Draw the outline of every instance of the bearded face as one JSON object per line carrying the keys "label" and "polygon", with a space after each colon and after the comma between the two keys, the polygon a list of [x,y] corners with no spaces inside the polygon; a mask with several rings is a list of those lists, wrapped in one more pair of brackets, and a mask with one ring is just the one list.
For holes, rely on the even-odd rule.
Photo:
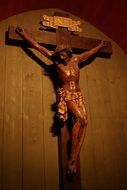
{"label": "bearded face", "polygon": [[53,57],[53,60],[58,62],[59,63],[67,62],[71,59],[72,55],[72,50],[69,48],[65,48],[63,49],[58,50],[60,49],[58,49],[56,50],[52,57]]}

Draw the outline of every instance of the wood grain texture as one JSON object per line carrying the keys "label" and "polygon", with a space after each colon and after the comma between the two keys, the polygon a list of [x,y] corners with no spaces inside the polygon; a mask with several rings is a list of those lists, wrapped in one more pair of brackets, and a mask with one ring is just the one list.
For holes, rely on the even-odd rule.
{"label": "wood grain texture", "polygon": [[[57,37],[55,32],[40,30],[33,30],[30,25],[30,28],[25,28],[25,31],[40,44],[49,48],[53,51],[55,47],[58,43]],[[80,53],[82,52],[90,49],[97,46],[100,43],[101,39],[90,38],[83,36],[85,37],[78,35],[72,35],[69,31],[68,34],[71,47],[72,48],[74,53]],[[24,45],[28,46],[28,44],[24,42],[20,36],[15,32],[16,28],[15,26],[9,26],[7,33],[7,44],[20,45]],[[112,53],[111,41],[105,41],[107,45],[106,47],[101,50],[98,54],[98,56],[109,57]],[[62,43],[65,43],[66,39],[62,39]]]}
{"label": "wood grain texture", "polygon": [[44,125],[44,141],[45,159],[45,182],[46,186],[45,188],[46,190],[55,189],[59,189],[59,177],[58,160],[58,151],[57,138],[52,136],[54,135],[51,133],[51,129],[53,125],[54,112],[52,112],[52,105],[55,101],[55,94],[52,83],[49,77],[43,75],[43,84],[42,82],[43,90],[43,107]]}
{"label": "wood grain texture", "polygon": [[[23,188],[24,190],[45,189],[44,176],[44,144],[43,137],[44,139],[43,128],[43,112],[42,91],[42,85],[41,67],[32,59],[25,53],[29,50],[25,50],[23,51],[22,52],[22,87],[23,93],[22,97],[23,121]],[[31,15],[27,14],[25,14],[25,15],[20,22],[24,25],[26,24],[26,20],[30,20],[28,26],[30,26],[34,28],[36,23],[40,18],[40,16],[39,11],[37,15],[34,11]],[[36,53],[35,51],[31,52],[29,49],[30,55],[34,53],[36,57]]]}
{"label": "wood grain texture", "polygon": [[[9,25],[21,25],[25,27],[31,27],[36,30],[39,26],[38,23],[42,14],[53,13],[53,10],[38,10],[20,14],[0,23],[0,34],[1,38],[0,53],[0,142],[0,190],[43,190],[59,190],[58,150],[57,143],[57,138],[52,136],[50,129],[53,123],[54,112],[52,111],[51,106],[56,100],[53,85],[44,68],[48,68],[42,62],[49,64],[48,60],[32,49],[26,50],[19,47],[4,45],[4,35]],[[86,138],[82,148],[80,156],[81,174],[82,190],[122,190],[127,190],[127,166],[126,162],[127,158],[127,84],[127,58],[118,46],[112,41],[113,49],[113,54],[111,59],[96,58],[92,63],[87,65],[81,69],[80,85],[84,96],[85,96],[89,122]],[[110,40],[105,35],[84,21],[83,22],[84,36],[99,38],[106,40]]]}
{"label": "wood grain texture", "polygon": [[3,139],[4,129],[4,111],[5,95],[5,69],[6,71],[5,64],[5,42],[4,44],[5,33],[2,32],[5,30],[6,26],[6,22],[2,22],[1,26],[0,35],[1,42],[0,49],[0,60],[1,58],[0,65],[0,84],[1,82],[0,87],[0,189],[2,189],[2,185],[3,173],[3,143],[4,137]]}
{"label": "wood grain texture", "polygon": [[[5,78],[5,88],[4,115],[4,128],[3,139],[4,137],[3,146],[3,189],[11,189],[9,190],[15,189],[19,190],[22,189],[22,94],[21,85],[22,87],[21,77],[22,73],[21,64],[19,64],[20,56],[19,58],[20,52],[19,50],[12,47],[11,50],[9,46],[6,46],[5,52],[6,58],[4,64],[6,65]],[[15,20],[12,22],[14,23],[17,21]],[[11,18],[10,21],[12,21]]]}

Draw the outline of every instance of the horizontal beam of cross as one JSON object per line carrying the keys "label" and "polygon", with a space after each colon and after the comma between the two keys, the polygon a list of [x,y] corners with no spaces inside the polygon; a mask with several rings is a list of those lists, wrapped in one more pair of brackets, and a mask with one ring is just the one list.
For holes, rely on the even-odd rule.
{"label": "horizontal beam of cross", "polygon": [[[56,46],[57,45],[56,34],[55,32],[46,31],[42,30],[41,32],[41,30],[25,29],[25,30],[28,34],[30,36],[34,39],[40,44],[50,49],[50,50],[54,50],[54,49]],[[72,34],[70,34],[69,39],[70,37],[71,48],[72,48],[74,53],[80,53],[84,51],[88,50],[98,45],[100,41],[99,39],[90,38],[86,37],[83,37]],[[19,46],[25,44],[26,46],[26,42],[15,32],[16,27],[10,25],[7,34],[7,41],[6,39],[7,44],[10,44]],[[98,55],[98,56],[105,57],[111,57],[109,56],[113,53],[112,52],[111,42],[107,41],[105,41],[107,44],[107,46],[100,51]]]}

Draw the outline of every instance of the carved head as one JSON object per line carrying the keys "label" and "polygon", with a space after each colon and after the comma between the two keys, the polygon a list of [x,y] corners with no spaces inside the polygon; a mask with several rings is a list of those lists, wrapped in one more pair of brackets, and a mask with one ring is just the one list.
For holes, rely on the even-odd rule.
{"label": "carved head", "polygon": [[72,49],[64,46],[62,45],[58,46],[57,46],[52,56],[53,60],[59,62],[57,63],[61,62],[59,63],[65,62],[65,61],[70,59],[72,56]]}

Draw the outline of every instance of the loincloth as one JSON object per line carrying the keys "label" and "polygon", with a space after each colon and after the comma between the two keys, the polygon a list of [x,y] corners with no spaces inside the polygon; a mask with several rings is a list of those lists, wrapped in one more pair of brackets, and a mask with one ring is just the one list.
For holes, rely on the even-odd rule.
{"label": "loincloth", "polygon": [[73,101],[80,107],[84,104],[85,104],[84,98],[83,97],[81,93],[81,91],[73,92],[66,90],[62,88],[59,88],[57,92],[60,98],[59,97],[58,108],[58,117],[64,121],[66,121],[68,117],[67,102],[68,101]]}

